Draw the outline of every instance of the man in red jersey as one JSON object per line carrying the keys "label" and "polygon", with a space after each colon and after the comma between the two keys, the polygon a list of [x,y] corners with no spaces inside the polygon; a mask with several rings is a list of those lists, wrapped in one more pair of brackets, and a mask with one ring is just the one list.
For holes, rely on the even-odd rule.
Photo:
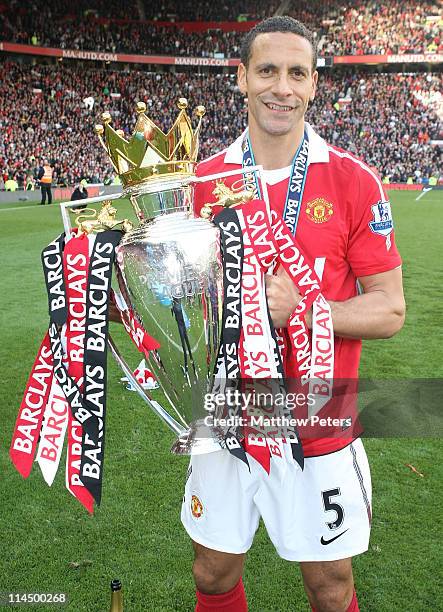
{"label": "man in red jersey", "polygon": [[[368,166],[345,151],[328,145],[304,120],[309,102],[314,99],[318,79],[315,40],[304,25],[289,17],[272,17],[258,25],[245,36],[237,80],[248,101],[248,129],[231,146],[198,165],[197,175],[205,176],[255,163],[262,165],[272,211],[282,217],[322,282],[321,292],[329,304],[334,332],[333,378],[357,379],[362,339],[389,338],[402,328],[405,313],[400,258],[395,246],[390,206],[378,177]],[[281,558],[300,562],[305,589],[313,610],[340,612],[358,610],[352,572],[352,557],[368,549],[371,514],[371,485],[369,469],[361,440],[325,438],[303,440],[305,468],[272,455],[269,475],[252,456],[248,467],[225,450],[192,458],[182,509],[182,522],[193,541],[195,558],[193,569],[197,590],[197,611],[241,612],[248,609],[241,577],[245,558],[261,517]],[[274,327],[284,329],[302,296],[284,271],[266,277],[266,294]],[[210,185],[201,184],[195,198],[201,204],[214,201]],[[299,376],[295,356],[289,353],[287,375]],[[312,323],[312,313],[306,313],[308,328]]]}

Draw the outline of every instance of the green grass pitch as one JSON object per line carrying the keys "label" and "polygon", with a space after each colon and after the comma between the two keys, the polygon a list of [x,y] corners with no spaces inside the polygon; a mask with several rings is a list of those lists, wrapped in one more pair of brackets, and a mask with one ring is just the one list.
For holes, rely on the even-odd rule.
{"label": "green grass pitch", "polygon": [[[120,372],[110,358],[108,376],[109,382],[106,459],[102,504],[91,518],[64,487],[64,473],[59,473],[52,488],[46,486],[36,465],[30,477],[24,481],[9,461],[8,452],[13,426],[27,377],[47,325],[47,306],[39,253],[61,230],[61,216],[57,205],[42,207],[30,202],[4,206],[0,210],[2,257],[2,356],[1,449],[0,453],[2,549],[0,564],[0,592],[67,593],[70,602],[66,608],[75,612],[103,612],[109,608],[109,581],[116,576],[123,581],[125,612],[193,611],[194,589],[191,574],[192,550],[178,517],[188,460],[168,454],[174,437],[133,392],[129,393],[119,384]],[[373,439],[365,442],[372,469],[374,493],[374,520],[369,552],[355,559],[354,570],[361,610],[372,612],[443,610],[437,579],[441,558],[441,442],[436,439]],[[442,312],[441,291],[441,233],[443,210],[443,191],[429,193],[416,203],[417,192],[391,192],[398,245],[404,261],[405,288],[408,311],[405,327],[393,340],[365,342],[361,368],[361,376],[392,378],[443,378],[441,339]],[[279,559],[261,526],[247,560],[244,578],[251,612],[284,612],[309,610],[297,567]],[[138,363],[138,355],[115,323],[111,332],[124,344],[132,365]],[[425,477],[416,474],[404,464],[414,465]],[[37,610],[49,610],[53,607],[33,606]]]}

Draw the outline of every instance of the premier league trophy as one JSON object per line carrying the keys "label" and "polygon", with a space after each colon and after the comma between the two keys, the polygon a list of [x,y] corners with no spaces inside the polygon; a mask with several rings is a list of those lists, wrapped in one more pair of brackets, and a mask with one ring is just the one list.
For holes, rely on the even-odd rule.
{"label": "premier league trophy", "polygon": [[[186,110],[187,100],[179,99],[179,114],[171,130],[166,134],[145,115],[146,106],[142,101],[137,104],[138,117],[132,137],[127,141],[121,132],[113,129],[109,112],[102,115],[103,125],[96,125],[96,132],[123,184],[123,195],[130,199],[140,224],[125,234],[117,248],[117,278],[123,300],[145,330],[159,342],[160,348],[149,352],[149,366],[157,377],[169,405],[165,409],[154,402],[154,408],[179,437],[171,451],[178,454],[205,453],[218,450],[221,433],[205,425],[205,395],[212,391],[217,358],[222,318],[223,286],[219,230],[207,219],[194,217],[193,208],[195,169],[201,123],[205,108],[197,106],[198,127],[194,130]],[[117,354],[118,360],[128,375],[123,359]]]}
{"label": "premier league trophy", "polygon": [[[195,130],[187,113],[187,100],[179,99],[179,114],[167,135],[146,116],[146,104],[138,102],[135,130],[129,139],[111,126],[111,115],[105,112],[95,130],[122,182],[123,198],[131,201],[139,225],[116,219],[119,194],[104,201],[100,211],[74,205],[78,228],[73,231],[65,202],[61,206],[65,230],[41,252],[48,297],[49,328],[42,342],[20,406],[10,451],[12,461],[23,477],[29,476],[35,456],[48,483],[53,483],[63,450],[63,438],[67,435],[66,486],[91,513],[101,498],[105,440],[107,350],[108,346],[130,382],[147,403],[178,437],[171,450],[177,454],[202,454],[225,449],[246,463],[248,431],[244,429],[242,414],[255,411],[255,389],[275,389],[284,397],[284,371],[277,333],[272,326],[267,305],[265,275],[278,261],[292,277],[303,270],[303,289],[308,282],[319,294],[319,282],[307,273],[302,254],[295,248],[287,227],[281,218],[272,227],[264,182],[262,197],[257,190],[261,167],[254,165],[245,143],[243,168],[201,178],[194,175],[204,107],[197,107],[198,124]],[[114,296],[126,329],[160,384],[165,401],[152,398],[136,379],[107,332],[112,270],[114,261],[119,290]],[[302,455],[296,431],[283,434],[291,445],[294,458],[302,465]],[[213,206],[226,207],[210,222]],[[294,324],[308,330],[298,314]],[[104,198],[90,198],[91,204]]]}

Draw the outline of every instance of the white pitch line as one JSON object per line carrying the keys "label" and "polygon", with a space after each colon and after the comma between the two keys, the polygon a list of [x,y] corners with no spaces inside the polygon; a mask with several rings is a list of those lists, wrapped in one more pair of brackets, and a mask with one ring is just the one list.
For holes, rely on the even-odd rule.
{"label": "white pitch line", "polygon": [[36,204],[38,205],[19,206],[10,208],[4,208],[0,207],[0,212],[12,211],[17,210],[22,210],[32,208],[39,208],[40,205]]}
{"label": "white pitch line", "polygon": [[419,201],[425,194],[431,191],[432,191],[432,187],[428,188],[424,188],[421,193],[415,200],[415,201]]}

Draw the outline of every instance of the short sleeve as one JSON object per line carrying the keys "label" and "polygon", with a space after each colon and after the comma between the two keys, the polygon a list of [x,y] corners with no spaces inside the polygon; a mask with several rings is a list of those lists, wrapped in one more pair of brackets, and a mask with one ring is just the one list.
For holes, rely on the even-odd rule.
{"label": "short sleeve", "polygon": [[349,264],[357,278],[389,271],[401,265],[401,258],[396,247],[395,241],[391,206],[380,181],[376,174],[363,164],[356,172],[351,183],[349,198],[350,212],[350,226],[347,257]]}

